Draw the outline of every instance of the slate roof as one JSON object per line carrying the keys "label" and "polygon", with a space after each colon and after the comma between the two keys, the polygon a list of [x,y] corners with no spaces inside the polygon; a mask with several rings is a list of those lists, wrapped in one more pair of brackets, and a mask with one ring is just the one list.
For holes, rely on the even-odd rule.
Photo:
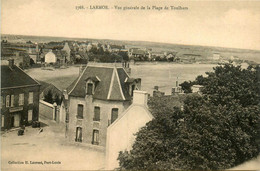
{"label": "slate roof", "polygon": [[95,92],[94,90],[93,98],[97,99],[106,100],[121,100],[119,101],[127,100],[131,100],[131,96],[129,94],[127,90],[127,83],[123,82],[129,77],[125,70],[123,68],[109,67],[87,66],[84,70],[82,74],[67,88],[67,93],[68,91],[69,96],[83,97],[84,98],[86,94],[85,90],[86,84],[86,80],[89,78],[96,78],[100,79],[96,82]]}
{"label": "slate roof", "polygon": [[41,85],[40,89],[40,93],[44,92],[46,89],[50,87],[54,93],[55,92],[57,94],[61,94],[62,96],[62,91],[58,89],[58,88],[53,85],[53,84],[42,81],[37,80],[37,83],[38,81]]}
{"label": "slate roof", "polygon": [[27,86],[40,85],[39,83],[24,72],[23,70],[18,67],[14,65],[12,69],[7,65],[1,65],[1,89],[5,88],[18,87],[23,86]]}

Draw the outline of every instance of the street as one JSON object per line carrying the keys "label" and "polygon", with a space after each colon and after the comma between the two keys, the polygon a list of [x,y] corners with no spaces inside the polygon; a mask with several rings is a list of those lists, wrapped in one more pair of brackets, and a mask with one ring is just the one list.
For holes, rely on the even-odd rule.
{"label": "street", "polygon": [[105,151],[103,147],[97,146],[88,145],[83,143],[69,142],[65,138],[64,125],[55,123],[56,122],[41,118],[40,119],[43,130],[41,133],[39,128],[26,127],[25,132],[23,136],[18,136],[17,133],[18,130],[13,130],[6,132],[2,133],[1,138],[1,170],[97,170],[104,169],[105,155]]}

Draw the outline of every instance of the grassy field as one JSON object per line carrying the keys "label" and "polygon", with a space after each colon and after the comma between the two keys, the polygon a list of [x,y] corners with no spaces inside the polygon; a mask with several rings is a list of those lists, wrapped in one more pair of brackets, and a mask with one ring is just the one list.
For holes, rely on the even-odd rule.
{"label": "grassy field", "polygon": [[[154,86],[159,86],[159,90],[163,91],[167,94],[171,94],[171,88],[176,85],[176,79],[180,83],[186,80],[194,80],[197,75],[201,75],[208,71],[212,71],[215,65],[211,64],[183,64],[161,63],[148,63],[132,65],[131,68],[132,70],[131,77],[142,78],[142,90],[144,90],[151,94],[152,94]],[[38,80],[45,81],[53,84],[62,91],[69,86],[79,75],[79,67],[73,66],[65,69],[57,69],[52,71],[50,70],[43,70],[40,68],[35,68],[27,70],[26,71],[30,76]],[[108,65],[112,66],[115,64],[94,64],[97,65]],[[94,65],[93,63],[88,65]]]}

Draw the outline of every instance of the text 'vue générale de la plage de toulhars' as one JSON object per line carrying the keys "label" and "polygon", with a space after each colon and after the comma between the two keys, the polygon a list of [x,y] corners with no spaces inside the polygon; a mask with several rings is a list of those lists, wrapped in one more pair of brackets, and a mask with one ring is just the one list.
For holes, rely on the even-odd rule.
{"label": "text 'vue g\u00e9n\u00e9rale de la plage de toulhars'", "polygon": [[107,10],[111,9],[118,10],[151,10],[155,10],[159,11],[166,10],[188,10],[188,7],[180,6],[176,6],[172,5],[168,6],[157,6],[153,5],[149,6],[125,6],[115,5],[111,6],[105,5],[92,5],[86,6],[82,5],[78,5],[74,7],[76,8],[74,9],[79,10]]}

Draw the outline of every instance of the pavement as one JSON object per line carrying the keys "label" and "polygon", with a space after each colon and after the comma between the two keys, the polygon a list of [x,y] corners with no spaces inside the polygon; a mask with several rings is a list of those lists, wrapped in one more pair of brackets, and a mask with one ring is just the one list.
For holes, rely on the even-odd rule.
{"label": "pavement", "polygon": [[11,130],[6,132],[2,132],[1,137],[1,170],[5,171],[6,170],[75,170],[100,170],[104,169],[105,163],[105,148],[98,146],[89,145],[84,143],[74,142],[69,142],[65,137],[65,124],[59,124],[54,121],[43,118],[40,118],[40,120],[43,131],[41,133],[39,128],[26,127],[25,132],[23,136],[17,136],[17,129]]}

